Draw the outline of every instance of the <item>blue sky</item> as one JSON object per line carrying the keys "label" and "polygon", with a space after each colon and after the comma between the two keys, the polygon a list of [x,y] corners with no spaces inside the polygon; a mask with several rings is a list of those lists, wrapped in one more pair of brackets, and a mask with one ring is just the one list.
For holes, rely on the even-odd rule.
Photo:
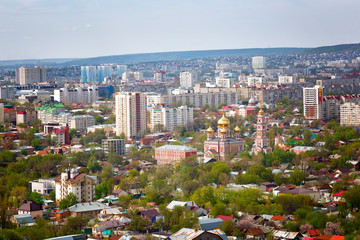
{"label": "blue sky", "polygon": [[357,12],[360,8],[360,1],[355,0],[196,0],[0,0],[0,60],[36,58],[57,58],[88,57],[134,53],[194,50],[270,47],[311,47],[360,42],[360,16]]}

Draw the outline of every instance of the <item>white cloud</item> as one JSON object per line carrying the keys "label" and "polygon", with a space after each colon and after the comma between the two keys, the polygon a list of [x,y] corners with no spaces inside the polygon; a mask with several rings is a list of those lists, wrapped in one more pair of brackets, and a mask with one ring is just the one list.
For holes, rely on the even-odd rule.
{"label": "white cloud", "polygon": [[90,28],[91,26],[91,24],[87,24],[86,23],[85,28]]}
{"label": "white cloud", "polygon": [[71,29],[72,31],[76,31],[78,29],[77,26],[73,26]]}

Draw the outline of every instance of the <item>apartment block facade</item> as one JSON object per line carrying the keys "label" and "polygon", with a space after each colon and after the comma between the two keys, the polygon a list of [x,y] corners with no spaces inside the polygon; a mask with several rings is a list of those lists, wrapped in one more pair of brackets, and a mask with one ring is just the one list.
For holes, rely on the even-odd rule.
{"label": "apartment block facade", "polygon": [[176,108],[171,108],[163,106],[158,105],[153,109],[151,109],[150,114],[150,122],[151,130],[154,131],[156,126],[160,124],[164,125],[164,126],[167,131],[173,131],[175,130],[177,126],[185,126],[187,122],[193,122],[193,108],[185,106],[183,106]]}

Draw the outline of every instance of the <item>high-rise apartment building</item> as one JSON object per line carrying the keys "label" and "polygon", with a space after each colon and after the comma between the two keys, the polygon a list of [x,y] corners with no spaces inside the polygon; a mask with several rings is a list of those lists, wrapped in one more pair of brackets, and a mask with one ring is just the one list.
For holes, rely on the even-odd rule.
{"label": "high-rise apartment building", "polygon": [[164,128],[168,131],[173,131],[175,130],[177,126],[185,126],[187,122],[193,122],[193,108],[188,107],[186,106],[182,106],[178,108],[170,108],[162,106],[157,106],[153,109],[151,109],[150,114],[150,121],[151,131],[155,131],[156,126],[160,124],[164,126]]}
{"label": "high-rise apartment building", "polygon": [[81,66],[81,83],[85,83],[98,82],[97,77],[97,67],[95,66]]}
{"label": "high-rise apartment building", "polygon": [[322,119],[323,113],[323,105],[322,107],[323,102],[323,98],[322,87],[318,85],[314,85],[316,86],[308,88],[303,88],[303,97],[304,115],[306,119]]}
{"label": "high-rise apartment building", "polygon": [[101,83],[102,81],[103,83],[106,78],[112,78],[113,68],[113,66],[111,65],[100,65],[102,66],[97,66],[98,75],[97,76],[97,80],[98,78],[97,82]]}
{"label": "high-rise apartment building", "polygon": [[166,72],[161,70],[154,73],[154,81],[157,82],[165,82],[166,80]]}
{"label": "high-rise apartment building", "polygon": [[127,72],[127,65],[117,65],[117,75],[118,77],[122,77],[122,74],[126,72]]}
{"label": "high-rise apartment building", "polygon": [[252,65],[253,69],[262,69],[266,68],[266,57],[260,56],[254,56],[256,57],[252,57]]}
{"label": "high-rise apartment building", "polygon": [[360,106],[358,103],[350,102],[346,103],[345,103],[340,106],[340,125],[347,126],[354,126],[359,127],[360,125]]}
{"label": "high-rise apartment building", "polygon": [[115,102],[116,124],[116,134],[119,135],[122,133],[124,133],[128,139],[135,138],[140,136],[145,133],[146,129],[147,114],[146,103],[146,95],[138,92],[123,92],[115,94]]}
{"label": "high-rise apartment building", "polygon": [[198,80],[198,75],[196,71],[184,71],[180,72],[180,86],[184,88],[189,88],[194,87],[194,85]]}
{"label": "high-rise apartment building", "polygon": [[37,66],[33,68],[27,67],[21,67],[15,70],[16,79],[16,83],[20,85],[26,85],[33,84],[41,82],[46,82],[46,68],[44,67],[39,67]]}
{"label": "high-rise apartment building", "polygon": [[98,92],[98,87],[96,86],[89,86],[85,87],[79,87],[71,89],[72,88],[63,88],[55,90],[54,91],[54,100],[60,102],[61,102],[66,105],[70,105],[74,103],[92,104],[93,103],[98,100],[99,97]]}

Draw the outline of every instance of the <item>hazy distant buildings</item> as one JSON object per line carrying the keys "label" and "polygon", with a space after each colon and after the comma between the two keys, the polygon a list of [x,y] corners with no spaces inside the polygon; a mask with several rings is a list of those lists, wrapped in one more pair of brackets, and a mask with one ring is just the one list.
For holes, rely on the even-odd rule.
{"label": "hazy distant buildings", "polygon": [[296,76],[286,75],[281,75],[283,76],[279,76],[278,79],[278,83],[281,84],[296,84],[297,82],[297,78]]}
{"label": "hazy distant buildings", "polygon": [[165,82],[166,80],[166,75],[165,71],[160,70],[160,71],[155,72],[154,75],[154,81],[157,82]]}
{"label": "hazy distant buildings", "polygon": [[46,82],[46,68],[44,67],[37,67],[37,66],[33,68],[27,67],[21,67],[15,70],[15,73],[16,83],[20,85],[26,85],[33,84],[41,82]]}
{"label": "hazy distant buildings", "polygon": [[93,83],[97,82],[97,70],[96,66],[81,66],[81,83]]}
{"label": "hazy distant buildings", "polygon": [[113,66],[111,65],[102,65],[98,66],[81,66],[81,83],[99,83],[103,82],[106,78],[112,78],[113,68]]}
{"label": "hazy distant buildings", "polygon": [[118,77],[122,77],[123,73],[127,72],[127,65],[117,65],[117,75]]}
{"label": "hazy distant buildings", "polygon": [[267,78],[264,76],[248,76],[248,86],[254,86],[263,84],[267,84]]}
{"label": "hazy distant buildings", "polygon": [[256,57],[252,57],[252,65],[253,69],[262,69],[266,68],[266,57],[260,56],[254,56]]}
{"label": "hazy distant buildings", "polygon": [[235,83],[235,79],[230,77],[216,77],[216,86],[219,87],[225,88],[229,88],[233,87]]}
{"label": "hazy distant buildings", "polygon": [[322,89],[324,94],[327,93],[343,94],[355,94],[360,92],[360,85],[359,78],[332,78],[334,79],[329,79],[317,80],[315,84],[321,86]]}
{"label": "hazy distant buildings", "polygon": [[141,93],[135,92],[124,92],[120,93],[115,93],[115,103],[116,125],[116,134],[119,135],[122,133],[124,133],[128,139],[133,138],[139,137],[140,135],[145,133],[146,129],[147,114],[146,103],[146,95]]}
{"label": "hazy distant buildings", "polygon": [[180,86],[184,88],[189,88],[194,87],[194,85],[198,80],[198,75],[196,71],[184,71],[180,72]]}

